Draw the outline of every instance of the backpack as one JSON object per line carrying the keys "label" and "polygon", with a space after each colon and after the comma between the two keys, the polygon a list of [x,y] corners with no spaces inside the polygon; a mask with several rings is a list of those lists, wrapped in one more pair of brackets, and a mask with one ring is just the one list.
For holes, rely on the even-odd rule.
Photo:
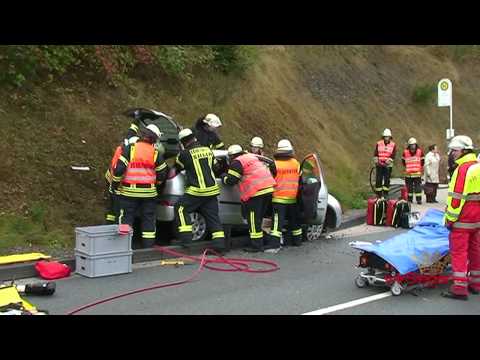
{"label": "backpack", "polygon": [[[396,228],[401,227],[405,227],[401,225],[404,223],[408,225],[408,215],[410,212],[410,205],[407,201],[403,200],[400,200],[396,203],[392,219],[392,226]],[[404,215],[405,213],[406,215],[406,219],[401,220]]]}
{"label": "backpack", "polygon": [[378,199],[375,204],[374,208],[373,225],[385,225],[386,220],[387,200],[383,199]]}

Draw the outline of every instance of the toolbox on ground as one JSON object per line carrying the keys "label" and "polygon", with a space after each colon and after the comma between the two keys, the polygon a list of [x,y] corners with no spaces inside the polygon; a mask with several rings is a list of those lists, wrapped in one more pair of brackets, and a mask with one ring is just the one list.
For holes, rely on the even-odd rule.
{"label": "toolbox on ground", "polygon": [[127,252],[93,256],[89,256],[78,252],[75,253],[76,267],[76,273],[91,278],[129,273],[132,272],[132,251],[127,251]]}
{"label": "toolbox on ground", "polygon": [[90,256],[103,255],[115,253],[131,251],[132,235],[132,230],[127,234],[119,234],[119,225],[102,225],[98,226],[82,227],[75,229],[76,239],[76,243],[75,250],[82,253]]}

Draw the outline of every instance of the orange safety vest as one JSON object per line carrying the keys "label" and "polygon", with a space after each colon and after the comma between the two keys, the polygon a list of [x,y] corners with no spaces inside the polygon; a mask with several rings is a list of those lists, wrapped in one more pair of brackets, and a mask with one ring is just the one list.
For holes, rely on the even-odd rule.
{"label": "orange safety vest", "polygon": [[385,163],[388,158],[391,158],[392,155],[395,147],[395,142],[391,141],[387,144],[384,143],[384,140],[381,140],[377,142],[377,147],[378,157],[379,163]]}
{"label": "orange safety vest", "polygon": [[153,145],[145,142],[139,142],[131,146],[130,160],[124,177],[121,183],[127,185],[148,184],[153,185],[156,183],[155,160],[155,149]]}
{"label": "orange safety vest", "polygon": [[261,190],[271,188],[273,193],[273,186],[275,185],[275,181],[266,165],[253,154],[248,153],[235,158],[241,163],[243,170],[243,174],[241,182],[239,183],[240,197],[242,202],[246,202],[252,197],[256,195]]}
{"label": "orange safety vest", "polygon": [[118,146],[115,150],[110,166],[107,170],[105,177],[108,183],[112,184],[112,179],[114,171],[117,165],[119,159],[122,153],[122,146]]}
{"label": "orange safety vest", "polygon": [[405,149],[403,154],[403,158],[405,161],[406,167],[405,171],[406,175],[411,175],[409,176],[416,175],[421,176],[423,171],[423,169],[421,163],[422,153],[421,149],[417,147],[416,151],[414,155],[411,155],[410,151],[409,149]]}
{"label": "orange safety vest", "polygon": [[275,160],[277,174],[275,178],[276,183],[275,190],[273,194],[273,202],[284,203],[295,203],[299,189],[300,167],[299,163],[296,159],[292,158],[287,160]]}

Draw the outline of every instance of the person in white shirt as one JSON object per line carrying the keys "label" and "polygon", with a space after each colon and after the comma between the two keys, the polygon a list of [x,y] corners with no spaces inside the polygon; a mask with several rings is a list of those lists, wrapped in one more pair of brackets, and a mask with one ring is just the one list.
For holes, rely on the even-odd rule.
{"label": "person in white shirt", "polygon": [[440,155],[438,152],[437,146],[434,144],[428,147],[429,152],[426,154],[425,159],[424,171],[425,175],[425,185],[426,203],[437,203],[436,197],[439,181],[439,173]]}

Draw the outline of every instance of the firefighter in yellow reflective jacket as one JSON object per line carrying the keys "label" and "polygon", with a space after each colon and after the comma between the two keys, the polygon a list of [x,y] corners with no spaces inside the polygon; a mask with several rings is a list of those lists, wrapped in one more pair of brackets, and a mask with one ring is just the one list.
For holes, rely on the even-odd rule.
{"label": "firefighter in yellow reflective jacket", "polygon": [[471,138],[461,135],[453,138],[448,146],[457,165],[450,182],[445,217],[446,226],[450,229],[449,242],[453,275],[453,282],[448,292],[441,293],[445,297],[464,300],[468,300],[468,293],[480,294],[480,166],[473,151],[473,144]]}
{"label": "firefighter in yellow reflective jacket", "polygon": [[140,210],[142,217],[142,239],[144,247],[150,247],[154,245],[156,236],[156,213],[158,190],[160,185],[165,181],[168,171],[168,167],[161,156],[155,148],[154,144],[162,134],[156,125],[152,124],[141,130],[141,139],[136,143],[125,147],[115,169],[112,184],[113,190],[119,192],[121,196],[120,201],[120,217],[123,213],[122,223],[133,226],[136,213]]}
{"label": "firefighter in yellow reflective jacket", "polygon": [[199,213],[205,220],[207,228],[211,233],[215,248],[221,250],[225,248],[224,240],[225,236],[219,216],[218,197],[220,193],[220,188],[216,181],[216,175],[220,175],[221,170],[213,154],[211,149],[198,143],[191,129],[186,128],[179,132],[179,138],[184,148],[177,156],[175,168],[179,171],[185,170],[186,179],[185,184],[185,193],[175,206],[176,220],[179,237],[182,242],[182,246],[188,247],[193,240],[192,225],[190,215],[194,213]]}

